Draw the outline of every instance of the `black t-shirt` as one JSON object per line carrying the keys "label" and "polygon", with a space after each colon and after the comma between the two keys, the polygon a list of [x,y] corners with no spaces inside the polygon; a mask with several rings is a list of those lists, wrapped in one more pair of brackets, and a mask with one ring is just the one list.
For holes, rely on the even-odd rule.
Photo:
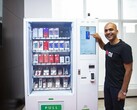
{"label": "black t-shirt", "polygon": [[104,47],[104,49],[106,52],[106,60],[105,64],[106,68],[106,74],[105,81],[107,81],[107,83],[111,86],[118,88],[121,88],[123,81],[123,80],[125,73],[124,63],[131,63],[133,61],[132,54],[132,50],[130,46],[123,41],[121,39],[120,42],[118,44],[112,45],[108,42]]}

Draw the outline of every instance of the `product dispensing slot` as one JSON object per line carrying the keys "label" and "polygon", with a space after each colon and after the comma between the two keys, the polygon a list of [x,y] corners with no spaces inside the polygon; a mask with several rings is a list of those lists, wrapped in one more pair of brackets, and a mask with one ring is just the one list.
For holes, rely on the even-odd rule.
{"label": "product dispensing slot", "polygon": [[94,77],[94,73],[91,73],[91,80],[92,80],[96,79]]}
{"label": "product dispensing slot", "polygon": [[94,83],[95,81],[95,77],[94,73],[91,73],[91,83]]}

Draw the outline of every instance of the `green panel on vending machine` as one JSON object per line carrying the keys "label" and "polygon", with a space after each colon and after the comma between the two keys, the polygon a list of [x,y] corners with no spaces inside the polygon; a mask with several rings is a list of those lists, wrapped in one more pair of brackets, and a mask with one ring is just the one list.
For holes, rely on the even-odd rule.
{"label": "green panel on vending machine", "polygon": [[41,105],[41,110],[62,110],[62,106],[60,105]]}

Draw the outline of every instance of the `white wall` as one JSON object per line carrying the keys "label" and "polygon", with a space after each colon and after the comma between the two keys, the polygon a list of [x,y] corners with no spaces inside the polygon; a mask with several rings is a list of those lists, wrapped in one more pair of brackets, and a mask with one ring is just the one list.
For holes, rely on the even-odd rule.
{"label": "white wall", "polygon": [[83,16],[83,0],[52,0],[52,18],[58,18],[71,19],[82,18]]}
{"label": "white wall", "polygon": [[51,18],[52,16],[52,5],[51,4],[52,0],[24,0],[24,17],[29,18]]}

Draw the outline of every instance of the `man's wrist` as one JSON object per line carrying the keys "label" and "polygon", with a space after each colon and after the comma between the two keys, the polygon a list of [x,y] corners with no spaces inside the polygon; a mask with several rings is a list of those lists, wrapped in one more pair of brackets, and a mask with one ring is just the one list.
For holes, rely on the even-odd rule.
{"label": "man's wrist", "polygon": [[122,90],[120,90],[123,95],[126,96],[127,94],[127,92],[125,92]]}

